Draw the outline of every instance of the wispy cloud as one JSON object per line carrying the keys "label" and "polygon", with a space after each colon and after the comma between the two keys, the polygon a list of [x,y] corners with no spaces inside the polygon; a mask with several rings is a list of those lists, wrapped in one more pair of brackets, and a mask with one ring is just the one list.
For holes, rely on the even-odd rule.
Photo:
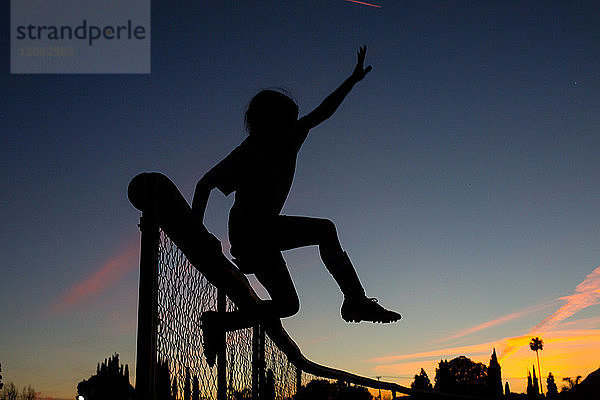
{"label": "wispy cloud", "polygon": [[[462,337],[495,326],[517,319],[529,314],[540,311],[555,304],[566,301],[566,303],[544,319],[530,330],[526,336],[537,334],[557,328],[560,323],[585,308],[595,305],[600,304],[600,266],[586,276],[584,281],[579,284],[572,295],[559,298],[553,301],[540,304],[526,308],[486,322],[467,328],[449,336],[436,341],[433,343],[441,343]],[[512,340],[504,350],[504,352],[510,353],[514,350],[515,346],[525,345],[529,343],[522,344],[519,339],[518,343]]]}
{"label": "wispy cloud", "polygon": [[113,256],[89,276],[81,281],[74,284],[69,288],[52,304],[51,309],[55,312],[62,312],[85,299],[103,292],[116,284],[129,273],[137,268],[138,245],[136,243],[129,246],[124,250]]}
{"label": "wispy cloud", "polygon": [[576,287],[575,292],[571,295],[559,299],[568,302],[552,314],[544,319],[539,324],[532,328],[532,333],[546,331],[555,328],[559,323],[572,316],[578,312],[588,307],[600,304],[600,267],[597,267],[593,272],[588,275],[585,280]]}
{"label": "wispy cloud", "polygon": [[483,323],[467,328],[447,337],[434,341],[434,343],[440,343],[449,341],[460,338],[479,331],[495,326],[520,318],[535,312],[537,312],[556,304],[560,300],[554,300],[554,301],[543,303],[529,307]]}
{"label": "wispy cloud", "polygon": [[449,358],[455,356],[466,354],[475,354],[482,353],[489,354],[491,348],[499,342],[488,342],[479,344],[464,346],[460,346],[444,348],[430,351],[399,355],[378,357],[367,360],[368,363],[385,364],[406,360],[424,359],[433,358],[439,359],[444,358]]}
{"label": "wispy cloud", "polygon": [[[569,296],[561,297],[559,300],[568,302],[537,324],[523,337],[530,338],[532,336],[551,331],[556,329],[562,321],[574,315],[578,312],[588,307],[595,305],[600,304],[600,267],[597,267],[593,272],[586,276],[586,279],[576,287],[575,292]],[[515,352],[520,348],[529,344],[528,340],[515,340],[509,342],[501,351],[500,358],[507,357]]]}

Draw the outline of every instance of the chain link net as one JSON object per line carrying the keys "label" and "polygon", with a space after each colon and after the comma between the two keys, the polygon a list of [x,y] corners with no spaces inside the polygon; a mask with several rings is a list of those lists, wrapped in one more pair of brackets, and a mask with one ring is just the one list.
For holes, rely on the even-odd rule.
{"label": "chain link net", "polygon": [[[204,357],[200,319],[203,312],[217,310],[217,288],[208,281],[187,259],[181,250],[161,230],[160,234],[158,263],[157,346],[158,369],[157,374],[157,391],[160,400],[193,400],[217,398],[217,368],[208,366]],[[227,399],[236,400],[252,398],[252,328],[231,331],[226,333],[226,359]],[[275,400],[291,400],[296,390],[296,368],[288,361],[287,357],[267,335],[265,341],[265,372],[272,371],[275,390]],[[227,299],[226,311],[235,311],[237,308],[231,300]]]}
{"label": "chain link net", "polygon": [[[216,399],[217,385],[217,369],[209,367],[203,355],[203,350],[200,317],[204,311],[216,310],[217,302],[217,289],[202,274],[192,266],[180,249],[161,231],[159,245],[158,286],[158,294],[157,355],[159,368],[157,380],[159,400],[183,399],[188,391],[203,399]],[[194,384],[197,379],[197,392]]]}
{"label": "chain link net", "polygon": [[292,399],[292,397],[296,392],[296,367],[289,361],[287,357],[276,345],[266,334],[265,341],[265,369],[267,372],[272,371],[274,384],[275,400],[285,400]]}

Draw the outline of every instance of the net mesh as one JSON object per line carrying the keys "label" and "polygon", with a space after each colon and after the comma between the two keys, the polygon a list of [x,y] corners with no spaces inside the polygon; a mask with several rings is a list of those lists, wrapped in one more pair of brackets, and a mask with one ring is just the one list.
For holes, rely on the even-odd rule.
{"label": "net mesh", "polygon": [[272,371],[274,383],[275,399],[280,400],[291,399],[296,391],[296,367],[289,361],[287,357],[266,334],[265,341],[265,369],[267,372]]}
{"label": "net mesh", "polygon": [[[209,366],[204,358],[200,319],[203,312],[217,309],[217,290],[187,259],[181,250],[161,230],[160,235],[158,256],[157,355],[158,366],[157,377],[157,389],[159,399],[196,400],[217,398],[217,368]],[[237,400],[252,398],[252,329],[243,329],[226,333],[226,359],[227,399]],[[276,400],[291,399],[296,390],[296,369],[267,335],[265,341],[265,374],[272,373]],[[227,311],[233,311],[237,308],[232,301],[227,299]]]}
{"label": "net mesh", "polygon": [[[194,379],[198,381],[198,398],[216,399],[217,383],[217,369],[209,367],[203,355],[202,337],[200,326],[200,317],[204,311],[216,310],[217,300],[217,289],[191,265],[180,249],[161,231],[159,246],[158,291],[157,355],[159,366],[159,380],[161,387],[157,389],[162,400],[168,392],[170,398],[183,399],[190,386],[194,386]],[[165,379],[166,370],[168,370],[168,379]]]}

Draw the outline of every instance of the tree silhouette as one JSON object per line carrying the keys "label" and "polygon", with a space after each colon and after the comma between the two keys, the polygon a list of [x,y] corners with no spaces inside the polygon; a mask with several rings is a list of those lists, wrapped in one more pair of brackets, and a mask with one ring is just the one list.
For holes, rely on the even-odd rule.
{"label": "tree silhouette", "polygon": [[417,390],[425,391],[434,389],[427,374],[423,368],[421,368],[421,370],[419,374],[414,376],[414,380],[411,384],[411,388]]}
{"label": "tree silhouette", "polygon": [[534,388],[531,374],[528,369],[527,384],[527,399],[530,400],[535,400],[537,393],[537,392]]}
{"label": "tree silhouette", "polygon": [[436,369],[435,384],[434,389],[439,392],[452,393],[454,390],[455,384],[455,380],[450,371],[449,364],[447,360],[440,361]]}
{"label": "tree silhouette", "polygon": [[510,394],[511,394],[510,389],[509,383],[507,381],[505,384],[504,394],[505,398],[509,398]]}
{"label": "tree silhouette", "polygon": [[532,380],[533,384],[532,388],[534,395],[534,397],[537,397],[537,394],[540,392],[538,382],[539,382],[537,377],[536,375],[535,368],[533,365],[533,378]]}
{"label": "tree silhouette", "polygon": [[549,400],[553,400],[558,398],[558,390],[553,374],[550,372],[547,378],[547,385],[546,398]]}
{"label": "tree silhouette", "polygon": [[487,383],[488,393],[490,397],[495,398],[499,398],[503,397],[503,391],[501,375],[501,367],[497,359],[495,347],[491,356],[489,365],[487,369]]}
{"label": "tree silhouette", "polygon": [[240,390],[235,390],[232,392],[232,396],[234,400],[248,400],[252,398],[252,392],[250,388],[244,388],[243,390],[239,391]]}
{"label": "tree silhouette", "polygon": [[[535,338],[532,338],[529,344],[531,350],[536,352],[537,361],[538,365],[538,376],[542,377],[540,366],[539,355],[539,351],[544,349],[543,348],[543,341],[542,339],[538,337],[533,337]],[[541,383],[541,378],[540,380],[540,393],[543,394],[542,384]]]}
{"label": "tree silhouette", "polygon": [[21,397],[22,400],[35,400],[36,398],[36,393],[34,389],[30,384],[27,388],[23,387],[23,389]]}
{"label": "tree silhouette", "polygon": [[191,400],[191,377],[189,367],[186,367],[186,372],[184,384],[184,400]]}
{"label": "tree silhouette", "polygon": [[5,385],[3,390],[2,393],[3,400],[17,400],[18,395],[18,391],[16,387],[13,382],[10,382]]}
{"label": "tree silhouette", "polygon": [[200,398],[199,380],[197,376],[195,374],[193,378],[192,391],[192,400],[199,400]]}
{"label": "tree silhouette", "polygon": [[372,400],[372,397],[368,389],[358,386],[351,386],[343,382],[339,381],[335,383],[331,383],[326,380],[313,380],[306,385],[302,387],[295,397],[296,400]]}
{"label": "tree silhouette", "polygon": [[[0,389],[1,391],[4,385],[2,382],[2,375],[0,375]],[[0,365],[0,372],[2,371],[1,366],[1,362]]]}
{"label": "tree silhouette", "polygon": [[453,394],[481,396],[485,395],[487,391],[487,368],[484,364],[474,362],[465,356],[461,356],[449,361],[440,361],[438,368],[436,369],[435,386],[436,391]]}
{"label": "tree silhouette", "polygon": [[133,398],[134,394],[134,389],[129,382],[129,372],[128,367],[125,367],[119,363],[119,354],[114,354],[111,358],[105,359],[103,363],[97,366],[96,374],[87,379],[80,382],[77,386],[78,395],[82,396],[87,400],[101,400],[105,399],[122,400],[128,400]]}
{"label": "tree silhouette", "polygon": [[171,387],[171,399],[175,400],[176,398],[177,400],[178,392],[178,386],[177,381],[177,377],[176,375],[173,379]]}
{"label": "tree silhouette", "polygon": [[582,376],[578,375],[574,380],[570,377],[566,377],[561,380],[567,384],[562,386],[561,392],[572,392],[576,391],[577,387],[579,384],[581,380]]}
{"label": "tree silhouette", "polygon": [[168,361],[164,360],[158,360],[157,366],[156,379],[156,385],[157,399],[162,400],[170,400],[171,396],[171,392],[169,366]]}

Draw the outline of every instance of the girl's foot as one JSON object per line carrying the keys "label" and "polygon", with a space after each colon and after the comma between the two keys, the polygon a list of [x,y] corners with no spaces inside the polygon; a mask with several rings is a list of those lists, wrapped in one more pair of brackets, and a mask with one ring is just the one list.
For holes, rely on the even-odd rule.
{"label": "girl's foot", "polygon": [[387,323],[395,322],[401,319],[401,315],[393,311],[388,310],[378,304],[377,298],[369,298],[362,296],[364,297],[352,298],[345,298],[341,310],[342,318],[347,322],[356,322],[365,321]]}
{"label": "girl's foot", "polygon": [[215,311],[205,311],[201,317],[201,326],[203,342],[203,352],[207,362],[210,367],[214,367],[216,360],[216,356],[225,344],[225,332],[219,317],[220,317],[219,313]]}

